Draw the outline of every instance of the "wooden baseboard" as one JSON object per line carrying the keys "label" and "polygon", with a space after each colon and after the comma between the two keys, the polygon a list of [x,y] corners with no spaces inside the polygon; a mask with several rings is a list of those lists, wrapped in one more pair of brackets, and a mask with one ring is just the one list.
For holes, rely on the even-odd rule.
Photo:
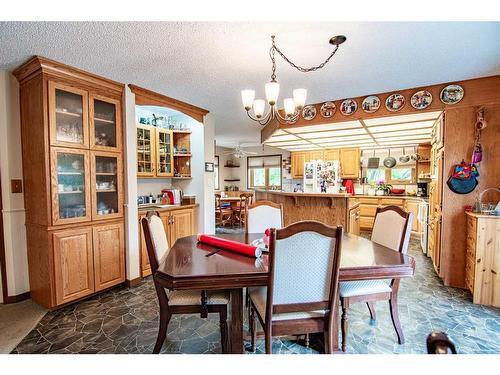
{"label": "wooden baseboard", "polygon": [[125,282],[125,285],[130,288],[130,287],[134,287],[138,285],[139,285],[142,280],[142,278],[140,277],[130,280],[126,280]]}
{"label": "wooden baseboard", "polygon": [[22,301],[30,298],[30,292],[26,292],[21,294],[13,296],[7,296],[4,301],[3,303],[6,304],[10,304],[20,302]]}

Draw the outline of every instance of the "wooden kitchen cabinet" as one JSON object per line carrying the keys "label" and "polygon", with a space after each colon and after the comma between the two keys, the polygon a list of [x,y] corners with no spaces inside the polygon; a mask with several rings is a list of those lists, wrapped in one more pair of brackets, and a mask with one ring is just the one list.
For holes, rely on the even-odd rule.
{"label": "wooden kitchen cabinet", "polygon": [[57,305],[63,304],[94,293],[94,264],[93,260],[92,227],[81,228],[57,231],[52,234],[54,265],[55,299]]}
{"label": "wooden kitchen cabinet", "polygon": [[340,160],[341,178],[358,179],[360,171],[360,148],[347,148],[345,149],[330,149],[315,151],[311,151],[291,152],[291,159],[292,179],[299,179],[303,178],[304,170],[304,163],[313,160],[323,160],[325,161]]}
{"label": "wooden kitchen cabinet", "polygon": [[465,278],[467,287],[473,295],[473,303],[500,307],[500,278],[497,276],[500,271],[500,217],[478,214],[467,212],[467,224]]}
{"label": "wooden kitchen cabinet", "polygon": [[123,175],[122,120],[121,116],[124,85],[36,55],[13,72],[19,83],[21,115],[22,156],[25,192],[24,199],[26,210],[26,234],[31,298],[44,307],[52,309],[123,282],[125,273],[125,246],[123,238]]}
{"label": "wooden kitchen cabinet", "polygon": [[360,148],[346,148],[344,149],[340,149],[340,158],[341,178],[350,179],[355,179],[359,178],[360,168]]}
{"label": "wooden kitchen cabinet", "polygon": [[407,199],[405,203],[405,207],[406,211],[412,213],[413,215],[413,219],[412,226],[411,230],[413,234],[417,234],[417,235],[421,234],[422,230],[422,228],[421,224],[418,220],[418,215],[420,200]]}
{"label": "wooden kitchen cabinet", "polygon": [[[164,226],[168,241],[169,247],[173,246],[176,240],[180,238],[192,235],[197,234],[196,215],[197,207],[191,207],[189,208],[182,208],[174,210],[160,211],[159,214]],[[140,272],[142,277],[145,277],[151,274],[151,269],[141,221],[145,214],[141,214],[139,217],[139,234],[140,256]]]}
{"label": "wooden kitchen cabinet", "polygon": [[359,205],[349,210],[348,231],[350,233],[359,236],[360,232],[360,207]]}
{"label": "wooden kitchen cabinet", "polygon": [[291,152],[291,162],[292,178],[295,179],[302,179],[303,177],[304,172],[305,154],[304,152]]}
{"label": "wooden kitchen cabinet", "polygon": [[125,282],[125,258],[123,250],[124,246],[124,232],[123,223],[112,224],[102,225],[93,227],[93,249],[94,269],[95,291],[99,291],[120,283]]}
{"label": "wooden kitchen cabinet", "polygon": [[382,198],[375,196],[371,197],[360,197],[359,200],[360,204],[359,209],[359,213],[360,219],[359,221],[361,230],[372,230],[374,223],[377,207],[384,207],[390,205],[394,205],[404,209],[405,202],[404,199],[398,198]]}

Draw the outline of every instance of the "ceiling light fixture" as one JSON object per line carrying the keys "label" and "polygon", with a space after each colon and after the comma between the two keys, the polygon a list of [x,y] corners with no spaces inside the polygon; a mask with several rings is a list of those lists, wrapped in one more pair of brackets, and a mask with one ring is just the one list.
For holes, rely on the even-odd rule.
{"label": "ceiling light fixture", "polygon": [[[275,44],[275,36],[271,35],[272,45],[269,52],[272,64],[272,68],[271,81],[265,84],[265,92],[267,101],[270,107],[265,115],[265,100],[261,99],[255,99],[255,91],[248,89],[242,90],[241,94],[243,105],[249,117],[263,126],[274,119],[283,124],[290,124],[295,122],[298,118],[302,109],[305,105],[307,94],[307,90],[302,88],[293,90],[293,98],[285,98],[283,102],[284,110],[284,117],[276,107],[279,94],[279,84],[276,79],[276,67],[275,54],[276,52],[289,64],[301,72],[309,72],[318,70],[324,67],[330,60],[334,56],[340,45],[346,41],[346,37],[342,35],[334,36],[328,42],[335,47],[333,51],[325,61],[319,65],[308,68],[301,67],[295,64],[288,58],[283,53]],[[253,117],[250,112],[253,108]]]}

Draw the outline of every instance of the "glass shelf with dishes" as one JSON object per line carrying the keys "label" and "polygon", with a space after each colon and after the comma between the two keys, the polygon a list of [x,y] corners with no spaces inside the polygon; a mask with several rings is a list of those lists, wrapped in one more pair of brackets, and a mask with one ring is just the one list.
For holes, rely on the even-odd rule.
{"label": "glass shelf with dishes", "polygon": [[91,95],[90,108],[91,119],[92,148],[112,151],[119,149],[119,139],[120,129],[117,128],[117,118],[119,115],[119,102],[106,98],[95,95]]}
{"label": "glass shelf with dishes", "polygon": [[50,91],[51,99],[50,103],[51,109],[51,114],[50,119],[52,130],[52,141],[54,145],[69,146],[80,146],[82,147],[87,145],[86,133],[87,119],[86,104],[87,96],[86,92],[55,84],[51,84]]}
{"label": "glass shelf with dishes", "polygon": [[89,195],[87,190],[88,186],[88,172],[87,151],[80,151],[54,148],[52,152],[56,171],[54,178],[54,189],[56,197],[53,201],[54,208],[53,213],[54,224],[67,222],[82,221],[90,219],[89,206]]}
{"label": "glass shelf with dishes", "polygon": [[120,176],[119,172],[120,168],[120,162],[116,155],[110,153],[100,152],[92,152],[92,162],[95,172],[92,176],[94,189],[93,196],[93,215],[94,219],[109,218],[121,213],[119,182]]}

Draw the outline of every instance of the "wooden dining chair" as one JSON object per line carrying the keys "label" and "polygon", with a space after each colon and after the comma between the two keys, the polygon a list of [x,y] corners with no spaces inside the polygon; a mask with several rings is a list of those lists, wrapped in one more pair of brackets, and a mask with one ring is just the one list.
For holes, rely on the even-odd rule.
{"label": "wooden dining chair", "polygon": [[283,205],[268,201],[262,200],[264,201],[259,201],[254,204],[247,206],[247,209],[245,227],[246,233],[264,233],[265,229],[272,228],[280,229],[284,226],[283,213]]}
{"label": "wooden dining chair", "polygon": [[246,221],[246,211],[248,207],[252,202],[253,194],[251,193],[241,193],[240,196],[240,200],[238,203],[235,214],[235,222],[239,225],[244,226]]}
{"label": "wooden dining chair", "polygon": [[157,284],[155,274],[162,259],[168,255],[169,251],[169,246],[162,220],[160,218],[158,213],[153,211],[148,211],[146,216],[142,219],[142,223],[147,250],[160,307],[160,322],[158,334],[153,353],[159,353],[166,337],[169,322],[173,314],[186,314],[199,313],[202,318],[206,318],[209,313],[218,313],[220,323],[222,352],[226,354],[228,341],[227,330],[227,306],[229,302],[229,295],[227,291],[206,291],[192,290],[170,291]]}
{"label": "wooden dining chair", "polygon": [[221,203],[221,194],[217,193],[215,195],[215,201],[216,205],[215,209],[216,219],[216,225],[220,226],[224,226],[228,223],[233,224],[233,211],[232,209],[227,207],[223,207]]}
{"label": "wooden dining chair", "polygon": [[249,288],[251,317],[250,326],[252,351],[256,350],[256,316],[264,329],[266,354],[271,354],[272,336],[277,336],[323,332],[325,340],[325,352],[333,352],[333,336],[336,320],[334,315],[338,308],[338,281],[341,250],[342,230],[341,226],[335,228],[316,221],[302,221],[281,229],[271,228],[269,251],[269,273],[267,287]]}
{"label": "wooden dining chair", "polygon": [[[342,310],[341,326],[342,336],[342,351],[346,351],[347,346],[348,324],[348,310],[351,304],[359,302],[367,303],[372,321],[376,319],[375,302],[388,300],[392,322],[397,335],[399,344],[404,344],[404,336],[399,317],[397,301],[400,279],[394,279],[390,280],[369,280],[340,282],[340,299]],[[402,253],[406,253],[408,248],[411,231],[413,216],[411,213],[406,212],[397,206],[387,206],[383,208],[377,207],[376,214],[371,239],[374,242]]]}

